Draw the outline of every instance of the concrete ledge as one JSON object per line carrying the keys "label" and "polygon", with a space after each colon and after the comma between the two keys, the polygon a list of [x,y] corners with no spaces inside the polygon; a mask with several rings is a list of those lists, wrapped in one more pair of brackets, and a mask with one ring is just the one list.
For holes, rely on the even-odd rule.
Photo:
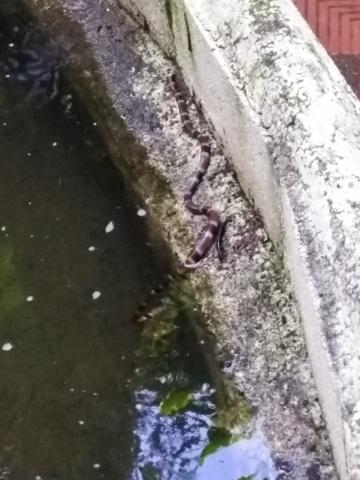
{"label": "concrete ledge", "polygon": [[[285,252],[306,331],[307,341],[317,385],[327,420],[339,471],[343,479],[359,479],[359,439],[357,409],[359,398],[358,332],[359,268],[358,188],[360,181],[358,104],[334,66],[314,40],[293,7],[284,0],[223,1],[220,12],[215,1],[179,1],[170,2],[160,18],[171,18],[166,33],[152,32],[165,46],[175,37],[174,50],[187,80],[201,102],[205,113],[235,166],[242,184],[261,212],[271,236],[281,252]],[[291,293],[279,261],[258,219],[247,203],[218,147],[213,143],[214,152],[209,181],[205,182],[201,193],[233,217],[228,233],[228,260],[220,268],[212,256],[205,262],[207,277],[214,294],[210,299],[199,272],[191,278],[202,307],[209,315],[209,328],[215,335],[219,356],[231,361],[226,372],[257,408],[264,421],[264,429],[276,454],[286,455],[290,452],[295,464],[293,476],[296,480],[319,478],[329,480],[335,478],[320,417],[316,410],[315,394],[302,339],[302,330],[291,300]],[[128,173],[156,219],[173,250],[183,259],[188,250],[185,227],[190,221],[179,201],[186,180],[196,163],[192,142],[179,135],[176,104],[163,87],[172,66],[164,60],[151,42],[132,26],[128,28],[124,15],[109,1],[110,13],[105,14],[96,0],[63,0],[56,7],[51,0],[26,0],[36,13],[51,29],[65,49],[79,59],[73,69],[79,81],[79,91],[94,113],[115,159],[119,155],[117,141],[122,116],[147,153],[150,172],[134,146],[134,158],[119,161],[119,168]],[[148,13],[138,4],[142,24]],[[151,30],[159,27],[149,19],[146,23]],[[243,238],[248,238],[249,253],[243,246]],[[99,24],[106,24],[112,28],[98,30]],[[317,462],[321,466],[319,476],[315,474]]]}
{"label": "concrete ledge", "polygon": [[[167,51],[171,38],[168,32],[171,26],[176,59],[189,86],[193,91],[237,171],[241,184],[260,210],[272,239],[286,258],[305,329],[307,344],[341,479],[360,479],[360,173],[360,110],[358,101],[326,53],[317,41],[291,2],[286,0],[223,0],[188,0],[164,2],[159,0],[156,4],[163,8],[167,2],[168,20],[163,13],[160,29],[154,24],[153,35]],[[144,9],[141,1],[128,0],[139,8],[150,22],[156,12],[149,5]]]}

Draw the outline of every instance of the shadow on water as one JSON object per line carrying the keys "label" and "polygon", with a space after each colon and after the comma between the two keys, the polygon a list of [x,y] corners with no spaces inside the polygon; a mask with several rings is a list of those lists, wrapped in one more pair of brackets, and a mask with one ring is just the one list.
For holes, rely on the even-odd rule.
{"label": "shadow on water", "polygon": [[[0,18],[0,180],[0,385],[0,434],[1,478],[14,480],[35,479],[57,479],[210,480],[249,478],[274,480],[275,474],[270,455],[262,440],[240,441],[213,419],[220,418],[207,369],[189,322],[193,307],[165,296],[159,313],[143,327],[130,321],[139,303],[164,273],[163,261],[147,238],[144,217],[139,214],[139,207],[127,195],[117,173],[97,138],[97,125],[77,114],[71,92],[62,84],[56,46],[13,13]],[[248,420],[250,414],[244,406],[244,418]]]}

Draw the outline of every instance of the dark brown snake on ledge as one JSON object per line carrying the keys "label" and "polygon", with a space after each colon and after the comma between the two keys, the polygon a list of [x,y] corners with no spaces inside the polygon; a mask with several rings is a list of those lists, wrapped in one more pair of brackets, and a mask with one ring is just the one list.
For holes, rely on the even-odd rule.
{"label": "dark brown snake on ledge", "polygon": [[[178,270],[177,275],[181,278],[187,271],[196,269],[201,261],[216,242],[218,257],[222,261],[224,257],[221,243],[226,221],[222,221],[218,211],[207,206],[201,206],[194,203],[193,198],[208,169],[210,162],[211,149],[209,136],[202,133],[193,126],[186,106],[186,102],[177,84],[175,75],[170,76],[170,88],[177,102],[179,110],[183,132],[199,142],[200,146],[200,159],[199,166],[192,177],[188,187],[183,195],[183,199],[187,210],[194,215],[206,216],[208,220],[208,224],[207,228],[200,238],[189,256]],[[148,320],[152,317],[152,313],[147,311],[152,299],[162,293],[175,278],[171,276],[167,276],[165,280],[159,284],[151,291],[150,298],[139,305],[134,318],[140,322]]]}
{"label": "dark brown snake on ledge", "polygon": [[183,264],[184,268],[190,270],[197,268],[200,262],[206,255],[216,241],[217,252],[220,260],[223,260],[223,253],[221,247],[221,241],[224,229],[225,222],[222,222],[218,211],[208,206],[200,206],[193,202],[193,198],[208,169],[210,162],[211,149],[209,136],[202,133],[193,126],[186,106],[186,102],[177,84],[175,74],[170,77],[170,86],[178,105],[183,132],[199,142],[200,146],[200,158],[199,167],[193,175],[190,183],[183,196],[186,209],[194,215],[202,215],[208,217],[208,226],[206,230],[199,240],[192,252]]}

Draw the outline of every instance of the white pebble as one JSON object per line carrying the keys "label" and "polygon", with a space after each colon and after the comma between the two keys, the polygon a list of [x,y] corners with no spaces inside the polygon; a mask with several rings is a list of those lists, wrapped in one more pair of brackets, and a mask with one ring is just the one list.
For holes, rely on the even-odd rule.
{"label": "white pebble", "polygon": [[74,388],[70,388],[69,390],[70,392],[74,392],[76,390]]}
{"label": "white pebble", "polygon": [[105,229],[105,232],[108,233],[109,233],[114,230],[114,225],[113,221],[110,221],[107,225]]}
{"label": "white pebble", "polygon": [[7,126],[7,122],[3,122],[3,126]]}
{"label": "white pebble", "polygon": [[98,396],[98,393],[97,392],[93,392],[92,396],[93,395],[94,396]]}
{"label": "white pebble", "polygon": [[26,299],[26,301],[31,302],[35,299],[34,298],[33,296],[28,296]]}
{"label": "white pebble", "polygon": [[1,229],[2,232],[5,232],[6,230],[6,226],[2,226]]}
{"label": "white pebble", "polygon": [[12,48],[16,45],[14,43],[10,43],[7,45],[11,48]]}
{"label": "white pebble", "polygon": [[92,293],[92,297],[95,301],[97,299],[101,296],[101,292],[99,291],[95,291]]}
{"label": "white pebble", "polygon": [[15,347],[10,343],[5,343],[4,345],[3,343],[2,350],[7,352],[8,351],[12,350]]}
{"label": "white pebble", "polygon": [[87,249],[90,251],[95,251],[96,249],[96,247],[95,246],[91,246]]}
{"label": "white pebble", "polygon": [[80,420],[78,421],[79,425],[83,425],[86,423],[82,420]]}
{"label": "white pebble", "polygon": [[141,217],[147,216],[146,215],[146,211],[144,209],[140,209],[137,211],[137,215]]}
{"label": "white pebble", "polygon": [[35,480],[40,480],[43,478],[41,476],[37,475],[35,478]]}
{"label": "white pebble", "polygon": [[57,142],[53,142],[52,145],[54,147],[55,147],[59,144]]}
{"label": "white pebble", "polygon": [[96,463],[97,464],[93,464],[93,468],[95,469],[99,469],[100,468],[100,464]]}
{"label": "white pebble", "polygon": [[6,78],[10,78],[10,74],[6,74],[5,77]]}
{"label": "white pebble", "polygon": [[93,122],[93,126],[97,126],[97,122]]}
{"label": "white pebble", "polygon": [[27,156],[30,157],[32,155],[31,152],[27,152]]}

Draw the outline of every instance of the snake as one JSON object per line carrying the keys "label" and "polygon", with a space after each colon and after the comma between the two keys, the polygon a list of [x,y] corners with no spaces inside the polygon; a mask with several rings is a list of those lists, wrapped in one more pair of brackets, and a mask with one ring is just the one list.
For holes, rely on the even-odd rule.
{"label": "snake", "polygon": [[201,261],[206,255],[215,243],[219,258],[222,262],[224,256],[221,245],[221,242],[226,222],[222,221],[219,212],[215,209],[205,205],[199,205],[194,202],[193,198],[208,170],[210,164],[211,150],[210,139],[209,135],[202,133],[193,125],[186,105],[186,101],[177,83],[176,75],[172,74],[170,78],[170,87],[178,106],[182,127],[182,131],[195,140],[199,141],[200,149],[200,158],[198,167],[193,174],[189,183],[183,195],[183,199],[185,207],[191,214],[195,215],[204,216],[208,218],[207,228],[182,266],[187,270],[192,270],[196,269]]}
{"label": "snake", "polygon": [[185,207],[192,215],[206,216],[208,221],[206,230],[201,236],[191,252],[183,263],[177,270],[176,275],[169,275],[150,292],[149,298],[139,305],[134,317],[138,323],[143,322],[151,319],[153,315],[149,307],[152,302],[161,294],[177,279],[181,280],[189,270],[195,270],[214,244],[216,244],[216,249],[221,262],[224,258],[224,254],[222,248],[222,239],[227,219],[222,222],[220,214],[216,209],[206,206],[196,204],[193,198],[208,170],[210,164],[211,150],[210,139],[209,135],[202,133],[193,125],[188,112],[185,99],[177,83],[175,73],[170,78],[170,87],[178,106],[181,121],[182,131],[193,139],[198,141],[200,146],[200,158],[198,167],[193,174],[183,195],[183,199]]}

